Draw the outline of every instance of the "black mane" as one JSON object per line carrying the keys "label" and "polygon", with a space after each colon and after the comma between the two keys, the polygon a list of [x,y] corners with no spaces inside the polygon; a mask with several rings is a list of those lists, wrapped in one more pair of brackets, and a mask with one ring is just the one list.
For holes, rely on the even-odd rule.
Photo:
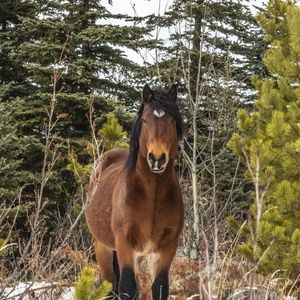
{"label": "black mane", "polygon": [[[153,88],[153,95],[149,101],[149,105],[155,110],[162,110],[169,115],[175,120],[178,138],[181,139],[183,132],[183,123],[182,119],[181,114],[177,105],[176,102],[169,98],[169,93],[168,89],[160,87]],[[139,149],[139,139],[141,130],[142,120],[142,116],[144,108],[144,101],[139,108],[137,115],[132,127],[130,141],[129,155],[125,164],[125,168],[128,172],[132,172],[135,168],[137,160]]]}

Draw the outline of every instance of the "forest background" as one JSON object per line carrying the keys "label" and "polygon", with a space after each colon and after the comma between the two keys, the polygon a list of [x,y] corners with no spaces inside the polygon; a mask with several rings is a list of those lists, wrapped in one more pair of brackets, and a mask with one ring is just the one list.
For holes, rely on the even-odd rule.
{"label": "forest background", "polygon": [[[300,91],[299,87],[300,75],[299,63],[300,51],[300,9],[295,1],[271,0],[261,8],[261,3],[233,0],[174,0],[164,13],[140,16],[132,3],[133,16],[113,12],[117,1],[81,0],[52,1],[48,0],[3,0],[0,4],[0,197],[0,296],[6,286],[13,286],[19,282],[47,281],[56,287],[74,285],[83,266],[94,263],[92,241],[84,220],[85,188],[94,161],[103,151],[115,147],[127,147],[131,125],[140,102],[142,86],[147,83],[152,86],[177,84],[179,92],[178,104],[185,119],[186,134],[181,142],[176,167],[185,201],[185,224],[173,273],[171,291],[176,300],[194,296],[203,299],[241,299],[236,297],[265,298],[272,294],[279,299],[298,293],[300,269],[300,133]],[[188,274],[192,280],[184,281]]]}

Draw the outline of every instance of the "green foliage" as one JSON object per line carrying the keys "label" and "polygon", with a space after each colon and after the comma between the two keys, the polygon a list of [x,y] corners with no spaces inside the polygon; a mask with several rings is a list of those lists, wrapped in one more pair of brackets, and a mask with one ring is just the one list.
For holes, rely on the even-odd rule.
{"label": "green foliage", "polygon": [[[238,112],[238,125],[240,132],[233,135],[229,145],[237,155],[244,157],[243,153],[248,157],[251,170],[254,175],[257,168],[257,156],[260,164],[259,177],[260,194],[266,190],[262,211],[262,215],[257,234],[258,242],[256,256],[260,258],[258,269],[264,273],[272,273],[280,269],[284,276],[295,278],[300,274],[299,236],[300,220],[300,157],[299,144],[300,128],[299,124],[300,116],[300,71],[299,67],[300,47],[299,29],[300,25],[300,8],[290,1],[270,0],[266,12],[259,15],[259,21],[265,32],[266,38],[271,44],[264,57],[264,61],[269,72],[270,76],[261,80],[255,78],[254,83],[258,90],[259,99],[256,106],[256,113],[248,114],[244,109]],[[243,254],[251,259],[253,258],[253,246],[250,242],[240,247]],[[257,206],[253,204],[252,211],[256,219]],[[254,222],[248,225],[254,226]]]}
{"label": "green foliage", "polygon": [[34,18],[36,11],[36,6],[32,1],[14,0],[16,1],[4,0],[0,2],[0,44],[1,42],[0,53],[0,101],[8,101],[13,100],[18,96],[22,96],[30,89],[30,85],[27,79],[28,73],[22,61],[16,60],[12,57],[16,50],[25,40],[17,37],[16,31],[21,25],[21,18],[23,17]]}
{"label": "green foliage", "polygon": [[[109,113],[107,116],[107,121],[103,124],[102,128],[98,132],[99,136],[103,139],[105,149],[107,150],[118,147],[128,148],[128,143],[126,142],[127,136],[127,132],[123,130],[123,127],[119,123],[114,113]],[[88,182],[91,171],[93,166],[91,163],[85,164],[80,163],[78,159],[74,153],[69,155],[69,163],[66,169],[72,172],[77,182],[81,184],[85,184]],[[93,148],[93,145],[89,143],[87,149]]]}
{"label": "green foliage", "polygon": [[[9,104],[0,102],[0,175],[1,179],[0,184],[0,196],[1,202],[10,201],[16,196],[23,185],[35,183],[36,179],[33,173],[24,169],[24,160],[27,158],[30,162],[30,157],[34,156],[34,151],[41,151],[41,146],[38,140],[32,136],[19,135],[16,119],[13,115],[14,111]],[[17,104],[16,100],[13,104]]]}
{"label": "green foliage", "polygon": [[245,237],[246,236],[250,233],[250,229],[248,225],[249,224],[243,224],[238,220],[232,216],[228,216],[227,218],[226,216],[226,223],[228,227],[241,237]]}
{"label": "green foliage", "polygon": [[127,148],[128,147],[128,143],[126,142],[127,136],[127,132],[123,130],[123,127],[119,124],[117,119],[115,115],[113,113],[109,113],[107,116],[107,121],[99,131],[99,135],[103,138],[105,147],[107,151],[108,150],[117,147]]}
{"label": "green foliage", "polygon": [[95,269],[94,269],[90,267],[84,267],[78,282],[75,288],[75,300],[100,300],[105,298],[111,292],[112,288],[112,284],[106,281],[102,282],[101,286],[97,288],[95,285]]}
{"label": "green foliage", "polygon": [[69,163],[66,168],[73,173],[74,176],[77,182],[83,184],[87,183],[92,169],[92,164],[89,164],[85,165],[80,163],[74,154],[70,154],[69,157]]}
{"label": "green foliage", "polygon": [[253,250],[253,244],[249,242],[248,243],[244,243],[239,246],[239,249],[243,254],[244,255],[249,258],[252,258]]}

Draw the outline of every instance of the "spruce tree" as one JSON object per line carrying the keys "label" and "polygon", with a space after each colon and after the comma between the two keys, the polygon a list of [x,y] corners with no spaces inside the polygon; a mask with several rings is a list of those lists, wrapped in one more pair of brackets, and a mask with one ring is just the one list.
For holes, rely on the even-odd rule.
{"label": "spruce tree", "polygon": [[1,204],[5,203],[9,204],[17,195],[21,188],[28,184],[35,182],[35,176],[24,168],[24,160],[31,156],[32,147],[35,143],[36,151],[40,146],[39,140],[26,136],[18,136],[18,130],[15,119],[13,115],[14,110],[10,106],[9,104],[0,102],[0,179],[1,177],[0,186],[0,194]]}
{"label": "spruce tree", "polygon": [[[18,16],[19,25],[12,32],[15,39],[23,41],[9,55],[11,60],[23,67],[26,73],[26,81],[29,87],[24,95],[17,95],[23,100],[16,111],[16,117],[20,134],[31,135],[39,139],[43,145],[45,141],[45,126],[49,117],[50,101],[55,88],[56,98],[53,121],[58,120],[52,131],[51,135],[56,139],[53,145],[59,145],[60,155],[56,163],[54,172],[57,176],[53,176],[45,190],[45,194],[53,205],[60,204],[73,197],[74,185],[66,168],[68,161],[68,148],[75,153],[81,163],[87,163],[90,158],[84,149],[90,138],[90,125],[87,115],[92,101],[95,109],[93,117],[98,128],[104,123],[106,114],[112,110],[119,111],[118,107],[132,103],[139,98],[139,93],[136,88],[135,79],[141,68],[129,59],[119,47],[126,47],[136,51],[139,47],[147,47],[148,43],[142,38],[149,31],[138,26],[120,26],[103,23],[104,19],[123,18],[127,16],[113,16],[98,0],[62,1],[55,1],[41,0],[35,4],[35,11],[30,17],[25,15]],[[34,163],[26,166],[33,172],[37,172],[42,169],[43,153],[37,151]],[[126,118],[123,125],[128,125]]]}
{"label": "spruce tree", "polygon": [[7,101],[15,99],[15,97],[19,96],[27,95],[31,92],[30,85],[27,79],[28,73],[25,67],[21,61],[17,61],[11,56],[21,44],[25,42],[25,37],[18,35],[17,32],[21,25],[21,17],[33,18],[36,13],[36,6],[30,1],[14,0],[16,1],[4,0],[0,4],[0,94],[0,101]]}
{"label": "spruce tree", "polygon": [[[26,228],[23,228],[27,218],[28,210],[33,209],[35,205],[34,199],[32,199],[31,193],[34,185],[38,180],[36,174],[27,169],[27,163],[31,161],[35,158],[36,152],[41,152],[42,148],[40,141],[32,136],[19,135],[18,130],[17,121],[14,116],[14,107],[11,107],[11,103],[0,102],[0,191],[0,200],[1,204],[0,213],[0,243],[9,243],[14,239],[15,242],[22,234],[26,233]],[[11,233],[11,225],[16,221],[14,231]]]}
{"label": "spruce tree", "polygon": [[[229,65],[232,70],[232,79],[235,83],[234,95],[240,98],[240,102],[244,103],[248,101],[253,102],[253,86],[249,77],[254,74],[264,74],[265,70],[262,63],[262,55],[266,45],[262,37],[262,32],[257,23],[255,16],[251,13],[250,4],[246,4],[239,0],[214,0],[210,1],[202,0],[195,0],[191,1],[181,0],[176,0],[164,16],[159,19],[159,26],[164,27],[172,27],[170,39],[170,43],[160,49],[165,49],[166,53],[160,55],[161,68],[166,70],[161,75],[164,80],[175,80],[185,81],[183,71],[187,72],[186,76],[191,75],[191,80],[196,82],[189,82],[190,85],[197,84],[198,71],[199,67],[199,56],[201,56],[201,69],[200,80],[203,76],[207,76],[207,83],[214,80],[208,72],[211,66],[216,72],[221,71],[224,75],[229,62]],[[183,70],[181,63],[184,62],[186,70]],[[210,85],[210,88],[214,89],[216,85]]]}
{"label": "spruce tree", "polygon": [[127,133],[119,123],[117,118],[116,117],[113,113],[109,113],[107,116],[107,121],[99,131],[99,133],[102,138],[104,142],[105,149],[108,150],[116,147],[120,147],[124,148],[128,147],[128,144],[126,143]]}
{"label": "spruce tree", "polygon": [[[257,174],[254,178],[254,182],[257,188],[255,196],[265,193],[261,205],[256,201],[252,207],[253,220],[249,224],[257,235],[257,242],[253,241],[241,246],[242,252],[250,258],[259,261],[258,270],[264,273],[271,273],[278,271],[281,275],[298,278],[300,271],[300,177],[300,129],[299,125],[300,115],[300,71],[299,67],[300,47],[300,8],[291,1],[271,0],[268,5],[266,12],[259,15],[259,22],[265,33],[265,38],[272,45],[265,53],[264,62],[269,73],[269,77],[262,79],[255,78],[254,82],[258,92],[258,99],[255,112],[250,114],[243,110],[238,112],[238,121],[239,133],[235,133],[231,140],[230,145],[238,155],[247,157],[250,168],[248,174]],[[259,223],[256,233],[255,221]]]}

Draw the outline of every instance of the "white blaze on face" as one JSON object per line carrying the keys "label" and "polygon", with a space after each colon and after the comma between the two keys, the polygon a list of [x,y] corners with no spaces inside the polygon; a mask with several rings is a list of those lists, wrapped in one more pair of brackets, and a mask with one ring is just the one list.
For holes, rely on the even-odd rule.
{"label": "white blaze on face", "polygon": [[162,110],[154,110],[154,115],[158,117],[159,118],[163,117],[165,114],[166,113]]}

